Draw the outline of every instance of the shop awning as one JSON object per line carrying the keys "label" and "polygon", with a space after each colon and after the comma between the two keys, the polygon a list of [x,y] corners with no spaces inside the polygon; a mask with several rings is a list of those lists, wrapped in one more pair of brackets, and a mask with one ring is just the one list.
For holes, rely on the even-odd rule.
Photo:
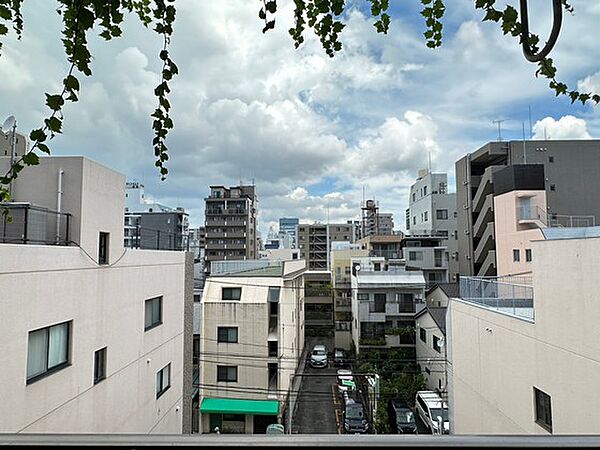
{"label": "shop awning", "polygon": [[235,414],[258,415],[278,415],[279,411],[279,402],[276,400],[243,400],[233,399],[211,398],[204,398],[200,408],[200,412],[206,414]]}

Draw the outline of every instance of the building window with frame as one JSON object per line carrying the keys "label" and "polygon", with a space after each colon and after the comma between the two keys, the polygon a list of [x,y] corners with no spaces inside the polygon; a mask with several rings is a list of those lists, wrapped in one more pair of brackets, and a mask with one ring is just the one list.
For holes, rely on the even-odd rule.
{"label": "building window with frame", "polygon": [[424,221],[427,222],[428,220],[428,211],[425,211],[424,214]]}
{"label": "building window with frame", "polygon": [[378,313],[385,312],[386,299],[387,295],[384,293],[374,293],[374,303],[372,312]]}
{"label": "building window with frame", "polygon": [[552,421],[551,400],[551,396],[542,391],[535,387],[534,388],[535,414],[535,422],[543,428],[552,434]]}
{"label": "building window with frame", "polygon": [[171,364],[170,363],[159,371],[156,375],[156,397],[157,399],[165,393],[170,387],[170,368]]}
{"label": "building window with frame", "polygon": [[427,343],[427,334],[426,329],[422,328],[420,328],[420,340],[425,343]]}
{"label": "building window with frame", "polygon": [[98,259],[98,265],[107,265],[109,262],[109,233],[105,232],[100,232],[99,235]]}
{"label": "building window with frame", "polygon": [[27,372],[27,376],[26,383],[29,384],[47,375],[70,365],[70,350],[71,328],[72,321],[69,321],[29,332],[28,339]]}
{"label": "building window with frame", "polygon": [[217,365],[217,382],[238,382],[238,366],[227,366]]}
{"label": "building window with frame", "polygon": [[217,343],[238,343],[238,327],[218,327],[217,334]]}
{"label": "building window with frame", "polygon": [[409,261],[422,261],[423,259],[423,252],[409,251]]}
{"label": "building window with frame", "polygon": [[446,209],[437,209],[436,212],[436,219],[441,220],[447,220],[448,218],[448,210]]}
{"label": "building window with frame", "polygon": [[550,186],[550,190],[552,191],[556,191],[556,186],[557,185],[553,184],[551,185]]}
{"label": "building window with frame", "polygon": [[436,352],[441,353],[441,347],[440,343],[441,339],[438,337],[434,335],[433,336],[433,348]]}
{"label": "building window with frame", "polygon": [[106,361],[107,347],[97,350],[94,354],[94,384],[98,383],[106,378]]}
{"label": "building window with frame", "polygon": [[222,287],[222,300],[235,301],[239,301],[241,298],[241,292],[242,288],[240,287]]}
{"label": "building window with frame", "polygon": [[162,296],[145,300],[145,331],[147,331],[162,324]]}
{"label": "building window with frame", "polygon": [[513,262],[520,262],[520,250],[518,249],[513,249]]}
{"label": "building window with frame", "polygon": [[357,300],[360,301],[369,301],[369,293],[357,293]]}
{"label": "building window with frame", "polygon": [[532,251],[531,249],[527,249],[525,250],[526,262],[531,262],[532,260]]}

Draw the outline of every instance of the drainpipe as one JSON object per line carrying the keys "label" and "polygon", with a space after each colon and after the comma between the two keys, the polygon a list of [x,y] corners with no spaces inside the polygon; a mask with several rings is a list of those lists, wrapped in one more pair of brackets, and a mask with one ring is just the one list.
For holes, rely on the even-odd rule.
{"label": "drainpipe", "polygon": [[63,176],[64,172],[61,167],[58,171],[58,178],[57,201],[57,207],[56,230],[56,244],[60,244],[60,226],[62,202],[63,189],[62,186]]}

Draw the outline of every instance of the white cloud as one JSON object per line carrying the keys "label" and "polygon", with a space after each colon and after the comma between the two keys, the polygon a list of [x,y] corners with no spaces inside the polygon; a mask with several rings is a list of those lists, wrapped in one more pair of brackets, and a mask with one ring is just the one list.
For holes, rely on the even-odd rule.
{"label": "white cloud", "polygon": [[591,137],[587,130],[587,126],[585,120],[574,117],[570,115],[566,115],[557,120],[551,117],[547,117],[535,123],[533,127],[534,134],[533,139],[590,139]]}
{"label": "white cloud", "polygon": [[600,71],[588,76],[582,80],[579,81],[577,86],[578,90],[585,92],[592,92],[600,95]]}

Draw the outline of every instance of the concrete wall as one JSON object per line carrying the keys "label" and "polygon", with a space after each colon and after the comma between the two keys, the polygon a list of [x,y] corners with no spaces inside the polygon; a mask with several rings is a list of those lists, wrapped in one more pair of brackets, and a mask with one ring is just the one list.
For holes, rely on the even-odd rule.
{"label": "concrete wall", "polygon": [[[0,249],[0,292],[0,306],[6,319],[0,328],[0,358],[3,362],[3,381],[0,385],[0,432],[93,433],[181,433],[182,427],[183,357],[185,252],[127,251],[114,267],[98,267],[77,247],[66,247],[1,244]],[[72,320],[71,365],[30,384],[26,385],[28,331]],[[144,332],[144,300],[163,295],[163,324]],[[107,378],[95,386],[93,382],[94,352],[107,345]],[[171,388],[156,400],[156,373],[171,362]]]}
{"label": "concrete wall", "polygon": [[533,386],[551,395],[553,434],[597,434],[600,424],[598,416],[591,411],[600,401],[600,391],[596,387],[600,374],[600,342],[597,338],[597,324],[595,318],[600,317],[600,304],[597,300],[597,263],[600,250],[600,238],[532,242],[535,258],[533,264],[535,323],[485,309],[454,299],[450,302],[449,323],[451,351],[449,355],[452,391],[450,399],[453,417],[452,430],[458,434],[545,434],[546,430],[535,423]]}

